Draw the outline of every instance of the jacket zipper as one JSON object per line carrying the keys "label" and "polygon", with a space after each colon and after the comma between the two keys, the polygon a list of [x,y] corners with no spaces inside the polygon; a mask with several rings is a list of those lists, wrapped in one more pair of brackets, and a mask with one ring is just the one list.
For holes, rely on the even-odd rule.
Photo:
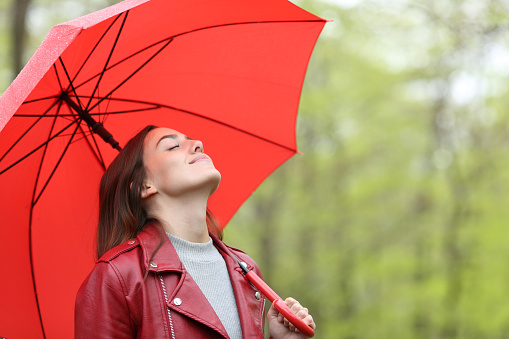
{"label": "jacket zipper", "polygon": [[171,313],[170,309],[168,305],[168,297],[165,285],[162,277],[161,274],[157,273],[158,276],[162,287],[165,300],[165,304],[167,309],[168,316],[170,327],[171,335],[172,339],[176,339],[173,326]]}

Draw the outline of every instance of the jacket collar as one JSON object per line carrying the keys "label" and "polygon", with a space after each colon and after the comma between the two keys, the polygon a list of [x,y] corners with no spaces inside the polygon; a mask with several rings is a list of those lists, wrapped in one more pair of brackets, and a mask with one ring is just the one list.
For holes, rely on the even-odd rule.
{"label": "jacket collar", "polygon": [[145,226],[143,230],[137,236],[139,240],[143,255],[143,263],[145,271],[148,270],[157,272],[166,271],[171,271],[182,272],[184,269],[182,264],[177,254],[165,232],[160,224],[156,222],[152,222]]}

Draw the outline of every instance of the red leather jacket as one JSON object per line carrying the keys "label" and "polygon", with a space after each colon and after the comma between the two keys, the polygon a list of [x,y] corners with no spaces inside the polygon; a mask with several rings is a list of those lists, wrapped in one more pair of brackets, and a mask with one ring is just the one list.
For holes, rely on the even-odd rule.
{"label": "red leather jacket", "polygon": [[[165,237],[163,244],[150,263],[149,260],[161,240],[154,225],[147,225],[137,238],[126,242],[108,251],[97,263],[78,291],[75,309],[75,338],[194,338],[229,338],[222,324],[198,286],[184,268],[169,239]],[[264,314],[264,298],[257,299],[257,289],[248,282],[237,263],[226,251],[226,245],[211,234],[214,244],[224,258],[228,269],[237,304],[243,334],[243,338],[263,338]],[[236,257],[259,275],[260,270],[254,261],[242,251],[229,247]],[[143,281],[147,270],[149,271],[145,281]]]}

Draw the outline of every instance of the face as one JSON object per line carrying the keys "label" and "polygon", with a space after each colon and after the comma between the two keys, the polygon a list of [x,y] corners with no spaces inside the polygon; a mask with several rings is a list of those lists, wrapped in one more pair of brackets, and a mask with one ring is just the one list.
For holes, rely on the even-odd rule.
{"label": "face", "polygon": [[149,132],[144,142],[144,154],[143,158],[146,172],[146,178],[144,188],[142,191],[142,199],[156,193],[174,197],[178,197],[190,192],[201,192],[206,193],[210,196],[217,188],[221,177],[219,172],[215,167],[210,157],[203,153],[203,145],[200,141],[191,139],[179,132],[168,128],[157,128]]}

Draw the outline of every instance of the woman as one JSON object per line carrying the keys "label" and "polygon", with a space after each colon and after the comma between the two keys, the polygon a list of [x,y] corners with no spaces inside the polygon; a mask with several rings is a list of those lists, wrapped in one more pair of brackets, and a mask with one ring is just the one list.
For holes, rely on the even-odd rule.
{"label": "woman", "polygon": [[[77,293],[75,316],[75,338],[263,338],[264,316],[264,298],[245,278],[234,256],[260,275],[260,270],[254,261],[241,251],[227,246],[220,240],[220,234],[207,208],[207,201],[217,188],[221,177],[210,158],[203,153],[203,144],[171,129],[148,126],[129,141],[109,167],[101,179],[97,253],[100,259]],[[267,314],[271,338],[305,338],[272,307]],[[306,309],[290,297],[285,302],[304,322],[314,328],[314,322]]]}

